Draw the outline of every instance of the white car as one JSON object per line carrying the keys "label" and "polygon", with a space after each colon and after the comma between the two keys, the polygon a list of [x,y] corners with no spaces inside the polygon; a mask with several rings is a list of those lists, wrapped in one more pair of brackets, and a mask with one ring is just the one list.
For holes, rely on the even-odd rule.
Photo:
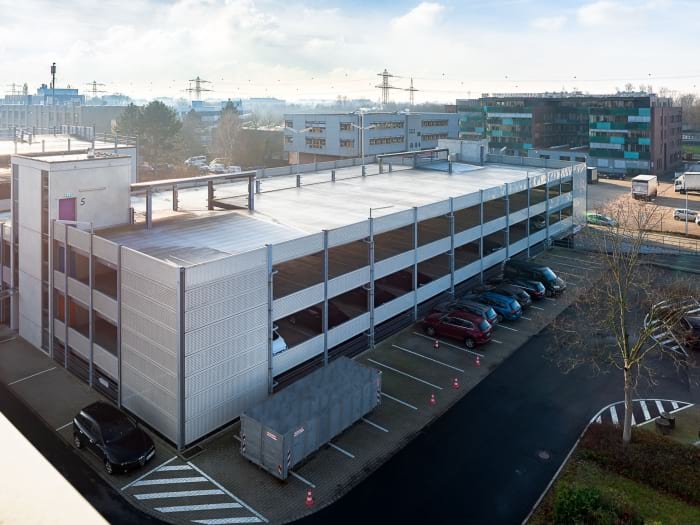
{"label": "white car", "polygon": [[274,331],[273,334],[272,355],[276,355],[284,351],[288,348],[287,344],[283,337],[276,332],[278,331]]}
{"label": "white car", "polygon": [[226,173],[225,159],[217,158],[209,163],[208,171],[211,173],[218,173],[216,174]]}
{"label": "white car", "polygon": [[199,167],[203,166],[207,164],[207,161],[206,156],[194,156],[189,158],[184,161],[184,164],[189,167]]}
{"label": "white car", "polygon": [[675,220],[681,220],[685,221],[686,219],[690,222],[695,221],[698,216],[698,212],[693,210],[687,209],[675,209],[673,215]]}

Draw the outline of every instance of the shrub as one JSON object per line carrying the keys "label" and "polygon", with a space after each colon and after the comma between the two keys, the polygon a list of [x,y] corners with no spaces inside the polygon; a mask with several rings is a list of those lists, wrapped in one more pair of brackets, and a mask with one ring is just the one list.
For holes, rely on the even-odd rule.
{"label": "shrub", "polygon": [[679,444],[656,433],[640,429],[633,429],[632,440],[625,451],[622,446],[621,431],[619,427],[609,424],[591,425],[582,441],[579,450],[581,457],[595,462],[604,468],[633,480],[646,484],[651,487],[677,496],[691,504],[700,505],[700,450],[692,446]]}
{"label": "shrub", "polygon": [[554,506],[554,524],[562,525],[643,525],[644,519],[636,510],[625,503],[615,503],[606,498],[598,488],[572,483],[560,482],[556,488]]}

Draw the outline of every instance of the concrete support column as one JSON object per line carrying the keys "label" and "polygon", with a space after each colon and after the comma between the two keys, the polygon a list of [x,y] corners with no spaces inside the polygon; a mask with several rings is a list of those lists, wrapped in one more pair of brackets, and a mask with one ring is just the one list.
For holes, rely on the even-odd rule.
{"label": "concrete support column", "polygon": [[179,204],[178,201],[178,192],[177,185],[173,185],[172,190],[172,207],[173,211],[178,211]]}
{"label": "concrete support column", "polygon": [[374,276],[375,272],[374,263],[375,254],[373,226],[374,219],[370,216],[369,221],[369,259],[370,273],[368,301],[369,309],[369,348],[373,349],[375,344],[374,321],[375,278]]}
{"label": "concrete support column", "polygon": [[328,238],[328,230],[323,230],[323,267],[324,289],[323,314],[322,321],[322,329],[324,336],[324,350],[323,361],[325,367],[328,363],[328,290],[329,268],[329,262],[328,257],[329,253]]}
{"label": "concrete support column", "polygon": [[455,235],[454,212],[454,201],[452,197],[449,198],[450,206],[450,211],[448,216],[449,222],[450,248],[449,256],[450,255],[449,263],[450,265],[450,293],[453,299],[455,295]]}
{"label": "concrete support column", "polygon": [[146,194],[146,228],[148,229],[152,228],[152,189],[147,187]]}
{"label": "concrete support column", "polygon": [[206,182],[208,187],[207,190],[207,209],[210,210],[214,210],[214,181],[210,180]]}
{"label": "concrete support column", "polygon": [[418,277],[417,279],[418,270],[418,208],[414,206],[413,211],[413,256],[414,254],[412,277],[413,299],[413,314],[412,318],[415,323],[418,317],[418,299],[417,295],[418,285]]}

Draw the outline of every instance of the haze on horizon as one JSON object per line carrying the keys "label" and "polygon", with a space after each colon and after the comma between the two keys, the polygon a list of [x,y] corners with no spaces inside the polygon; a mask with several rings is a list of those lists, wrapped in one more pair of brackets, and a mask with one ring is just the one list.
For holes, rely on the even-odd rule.
{"label": "haze on horizon", "polygon": [[[485,0],[408,2],[261,0],[105,0],[98,3],[85,0],[28,0],[22,3],[0,0],[3,35],[0,44],[0,86],[7,92],[11,83],[28,83],[31,93],[42,83],[49,83],[49,65],[58,63],[57,87],[71,86],[86,90],[88,81],[103,82],[108,93],[119,92],[136,98],[187,97],[188,80],[198,76],[212,82],[212,97],[275,97],[289,99],[379,98],[377,74],[385,68],[401,78],[392,79],[392,84],[406,89],[413,76],[417,103],[432,101],[454,103],[455,98],[475,97],[485,92],[525,92],[573,90],[595,93],[613,92],[629,83],[684,92],[700,93],[700,68],[695,25],[700,18],[700,2],[689,0],[506,0],[495,2]],[[392,100],[408,100],[408,92],[393,91]]]}

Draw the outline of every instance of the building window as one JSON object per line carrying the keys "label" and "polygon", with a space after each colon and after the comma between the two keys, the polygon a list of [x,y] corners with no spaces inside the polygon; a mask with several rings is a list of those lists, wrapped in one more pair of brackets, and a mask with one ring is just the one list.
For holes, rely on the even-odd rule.
{"label": "building window", "polygon": [[326,128],[326,121],[306,121],[305,126],[308,132],[313,133],[324,133]]}
{"label": "building window", "polygon": [[352,139],[340,139],[339,144],[341,148],[353,148],[354,146],[354,140]]}
{"label": "building window", "polygon": [[422,136],[422,140],[431,141],[435,141],[435,140],[447,138],[447,133],[436,133],[434,134],[423,134]]}
{"label": "building window", "polygon": [[285,127],[292,129],[293,127],[293,121],[291,120],[285,120]]}
{"label": "building window", "polygon": [[392,137],[386,137],[372,138],[368,141],[370,145],[378,145],[391,144],[404,143],[405,141],[404,136],[396,136]]}
{"label": "building window", "polygon": [[370,124],[376,129],[395,129],[404,127],[404,121],[385,121],[383,122],[374,122]]}
{"label": "building window", "polygon": [[340,131],[352,131],[352,123],[348,122],[340,122],[339,127],[340,125]]}
{"label": "building window", "polygon": [[425,120],[421,122],[423,127],[445,127],[448,125],[448,121],[449,120],[446,119],[442,120]]}
{"label": "building window", "polygon": [[306,144],[308,148],[316,149],[320,149],[324,148],[326,144],[326,140],[321,138],[305,138]]}
{"label": "building window", "polygon": [[284,139],[285,144],[291,144],[294,142],[293,137],[294,136],[285,136]]}

